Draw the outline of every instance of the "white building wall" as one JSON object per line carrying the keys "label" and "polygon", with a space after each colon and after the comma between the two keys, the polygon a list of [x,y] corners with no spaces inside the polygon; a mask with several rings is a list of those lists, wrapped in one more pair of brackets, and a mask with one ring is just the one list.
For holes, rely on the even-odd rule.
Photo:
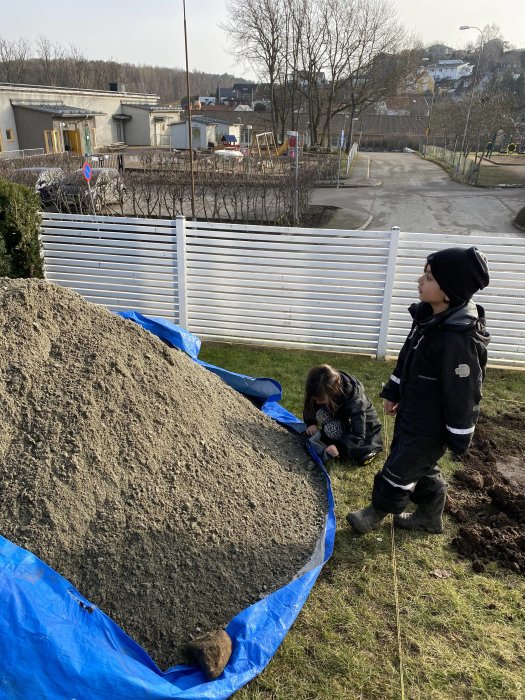
{"label": "white building wall", "polygon": [[[14,113],[11,102],[60,103],[68,106],[104,113],[95,117],[97,147],[117,141],[117,126],[111,115],[118,113],[123,113],[121,102],[157,105],[160,97],[154,95],[92,90],[85,90],[69,88],[0,84],[0,126],[3,150],[16,150],[20,148]],[[7,142],[5,135],[5,129],[14,128],[16,138],[14,142]],[[147,123],[149,115],[146,110],[142,110],[142,116]],[[147,140],[140,145],[151,143]]]}
{"label": "white building wall", "polygon": [[[0,143],[2,152],[11,151],[15,151],[19,149],[18,136],[13,110],[9,99],[6,95],[2,93],[0,85],[0,130],[1,134]],[[15,137],[14,141],[7,141],[6,129],[13,129]]]}

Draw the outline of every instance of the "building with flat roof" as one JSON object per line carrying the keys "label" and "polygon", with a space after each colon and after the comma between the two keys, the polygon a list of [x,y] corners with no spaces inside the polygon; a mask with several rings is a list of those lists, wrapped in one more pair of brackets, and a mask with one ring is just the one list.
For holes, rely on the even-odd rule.
{"label": "building with flat roof", "polygon": [[169,132],[167,123],[180,120],[180,108],[159,105],[158,95],[125,92],[120,84],[115,84],[116,89],[106,91],[0,83],[0,157],[8,157],[21,151],[33,152],[58,153],[66,151],[88,154],[112,144],[136,146],[156,146],[165,145]]}

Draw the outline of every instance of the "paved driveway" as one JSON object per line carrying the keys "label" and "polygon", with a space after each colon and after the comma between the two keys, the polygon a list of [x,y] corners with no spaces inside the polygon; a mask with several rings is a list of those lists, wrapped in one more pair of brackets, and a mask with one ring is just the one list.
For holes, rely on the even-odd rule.
{"label": "paved driveway", "polygon": [[[414,154],[406,153],[373,153],[361,152],[359,156],[359,173],[369,173],[371,183],[381,181],[377,186],[347,187],[315,190],[312,204],[323,204],[341,207],[349,211],[349,227],[358,228],[357,221],[371,230],[386,230],[398,225],[403,231],[418,232],[441,232],[445,233],[523,235],[511,223],[515,215],[525,204],[525,189],[482,189],[453,182],[442,168]],[[353,184],[366,184],[365,180],[360,179]]]}

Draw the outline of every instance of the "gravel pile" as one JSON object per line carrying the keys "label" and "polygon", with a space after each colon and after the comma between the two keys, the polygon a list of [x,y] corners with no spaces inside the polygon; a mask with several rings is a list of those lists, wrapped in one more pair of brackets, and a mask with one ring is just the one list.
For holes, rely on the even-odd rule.
{"label": "gravel pile", "polygon": [[135,324],[87,302],[71,291],[39,280],[0,280],[0,534],[33,552],[69,580],[147,650],[162,669],[185,659],[183,648],[194,636],[225,625],[238,611],[290,580],[309,559],[322,528],[327,507],[325,479],[305,454],[302,442],[259,412],[252,404],[178,350],[173,350]]}

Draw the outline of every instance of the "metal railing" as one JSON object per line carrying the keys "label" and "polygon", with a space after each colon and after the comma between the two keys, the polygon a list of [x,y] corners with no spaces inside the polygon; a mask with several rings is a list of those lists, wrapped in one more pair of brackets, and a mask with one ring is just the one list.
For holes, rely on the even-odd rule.
{"label": "metal railing", "polygon": [[26,149],[18,150],[4,151],[0,152],[0,159],[5,160],[15,159],[36,156],[40,156],[44,155],[44,148],[35,148],[33,149]]}

